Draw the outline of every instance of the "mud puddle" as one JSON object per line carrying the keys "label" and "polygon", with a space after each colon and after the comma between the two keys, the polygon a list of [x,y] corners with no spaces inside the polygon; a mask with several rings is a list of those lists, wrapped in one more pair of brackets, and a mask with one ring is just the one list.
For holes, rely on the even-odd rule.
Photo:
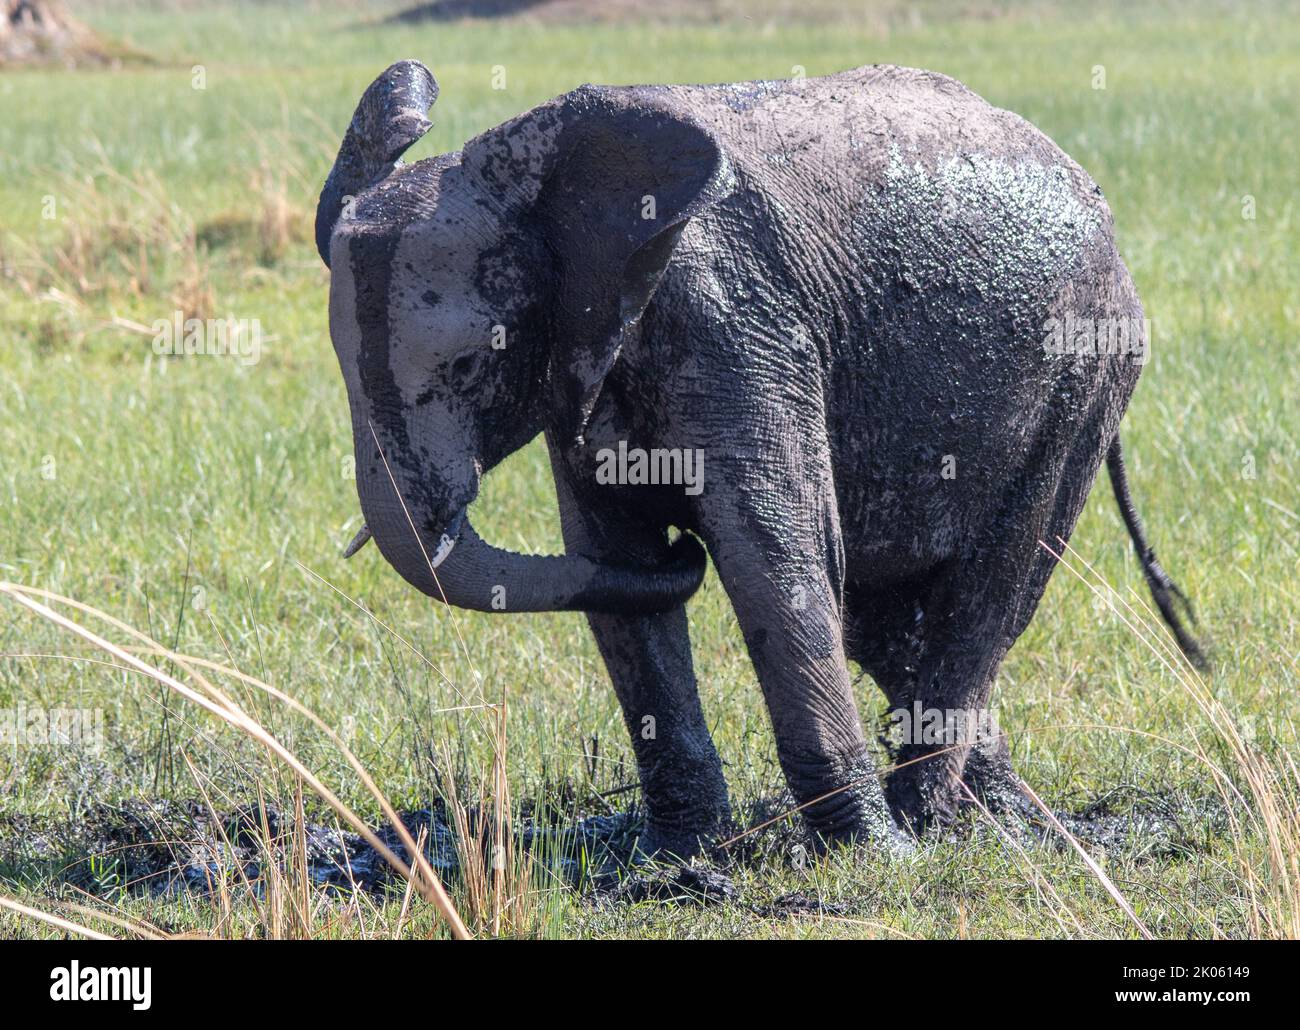
{"label": "mud puddle", "polygon": [[[1229,821],[1221,799],[1156,794],[1131,787],[1118,787],[1072,811],[1055,811],[1059,829],[1033,804],[1024,798],[1016,811],[1004,814],[1000,824],[1022,840],[1067,849],[1071,848],[1062,828],[1088,850],[1143,861],[1172,858],[1204,850],[1213,839],[1228,831]],[[997,833],[985,820],[969,823],[978,834]]]}

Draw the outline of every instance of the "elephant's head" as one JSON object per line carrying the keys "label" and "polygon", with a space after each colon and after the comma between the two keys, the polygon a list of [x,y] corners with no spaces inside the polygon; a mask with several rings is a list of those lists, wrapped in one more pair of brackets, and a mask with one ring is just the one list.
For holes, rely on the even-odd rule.
{"label": "elephant's head", "polygon": [[522,555],[490,546],[475,533],[465,515],[485,471],[547,427],[564,445],[579,441],[627,330],[641,317],[687,221],[731,191],[731,173],[713,138],[697,125],[643,102],[632,103],[616,92],[584,87],[473,139],[462,151],[402,166],[399,156],[431,127],[426,115],[439,92],[431,73],[416,61],[391,66],[363,95],[321,195],[316,220],[317,249],[331,270],[330,327],[351,408],[359,498],[367,526],[354,548],[370,534],[393,567],[419,590],[455,605],[482,610],[579,610],[640,613],[670,608],[693,594],[703,576],[703,549],[684,534],[659,568],[609,565],[575,553],[557,557]]}

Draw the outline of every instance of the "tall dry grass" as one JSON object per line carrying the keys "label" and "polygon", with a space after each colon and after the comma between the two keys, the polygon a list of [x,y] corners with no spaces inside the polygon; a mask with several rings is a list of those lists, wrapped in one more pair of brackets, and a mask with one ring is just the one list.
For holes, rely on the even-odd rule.
{"label": "tall dry grass", "polygon": [[[1269,754],[1257,746],[1229,708],[1215,694],[1212,687],[1185,656],[1145,599],[1135,592],[1128,597],[1118,592],[1097,569],[1059,537],[1056,549],[1042,545],[1145,645],[1193,704],[1212,733],[1208,742],[1196,733],[1188,733],[1189,744],[1123,727],[1107,727],[1143,736],[1192,756],[1208,771],[1229,820],[1229,840],[1238,883],[1246,903],[1251,936],[1258,939],[1300,939],[1300,772],[1289,753]],[[1030,791],[1034,803],[1048,815],[1054,827],[1083,858],[1143,936],[1151,936],[1134,909],[1084,847]]]}
{"label": "tall dry grass", "polygon": [[213,265],[218,254],[261,273],[283,260],[292,248],[311,240],[311,212],[296,199],[311,188],[290,161],[262,159],[249,170],[243,201],[238,206],[201,221],[178,203],[155,173],[145,170],[124,173],[115,168],[100,146],[97,159],[77,176],[51,173],[42,206],[42,231],[29,234],[9,233],[0,238],[0,278],[29,300],[50,303],[63,318],[43,318],[38,339],[52,349],[63,339],[79,345],[87,335],[107,326],[141,332],[139,324],[119,315],[120,307],[150,309],[157,318],[179,310],[183,320],[216,318],[221,305]]}
{"label": "tall dry grass", "polygon": [[[470,935],[441,881],[389,802],[343,739],[310,710],[276,688],[242,672],[177,653],[104,612],[52,592],[0,582],[0,594],[108,654],[113,667],[138,672],[257,742],[276,760],[288,768],[358,834],[443,917],[453,937],[466,938]],[[312,724],[337,748],[379,806],[412,860],[410,865],[397,856],[352,809],[343,803],[298,757],[199,670],[201,666],[266,693]],[[49,605],[73,610],[111,627],[183,672],[186,682],[164,671],[123,646],[113,642]],[[307,926],[309,922],[262,919],[269,933],[280,933]],[[287,887],[291,896],[302,887],[301,877],[289,876],[276,892],[282,898]],[[278,845],[269,839],[263,842],[276,859]],[[269,868],[285,869],[283,862],[272,861]],[[295,861],[287,869],[296,869]]]}
{"label": "tall dry grass", "polygon": [[165,186],[153,172],[141,171],[128,175],[118,171],[105,159],[79,176],[53,176],[41,218],[51,224],[48,230],[30,239],[12,236],[4,240],[7,277],[29,298],[53,291],[87,304],[116,297],[164,295],[178,279],[194,275],[199,263],[193,219],[169,197]]}
{"label": "tall dry grass", "polygon": [[[427,828],[415,839],[366,769],[337,732],[306,706],[270,684],[223,663],[175,651],[99,609],[49,591],[0,582],[0,595],[106,653],[105,669],[136,672],[257,742],[290,776],[293,816],[286,831],[273,832],[266,819],[268,784],[256,782],[258,822],[251,829],[259,877],[251,881],[222,825],[213,795],[225,790],[209,782],[186,753],[181,756],[224,846],[207,878],[206,892],[215,910],[211,935],[226,938],[311,939],[336,936],[401,937],[412,927],[412,903],[420,899],[434,908],[452,936],[535,937],[544,926],[552,886],[536,872],[559,858],[542,847],[534,852],[519,845],[515,831],[515,805],[507,772],[507,707],[504,699],[456,707],[482,714],[491,733],[492,757],[488,766],[461,786],[452,778],[445,782],[442,800],[455,837],[456,871],[453,884],[444,884],[426,857]],[[399,857],[288,748],[213,680],[226,680],[272,699],[322,733],[346,760],[399,838],[410,862]],[[309,789],[382,856],[407,885],[396,919],[348,874],[351,889],[343,892],[314,883],[308,869],[304,791]],[[139,936],[143,923],[125,921],[100,907],[86,913]],[[132,642],[117,644],[91,629],[86,620],[101,622]],[[451,768],[450,743],[442,744],[444,767]],[[30,907],[15,901],[8,907],[31,916]]]}

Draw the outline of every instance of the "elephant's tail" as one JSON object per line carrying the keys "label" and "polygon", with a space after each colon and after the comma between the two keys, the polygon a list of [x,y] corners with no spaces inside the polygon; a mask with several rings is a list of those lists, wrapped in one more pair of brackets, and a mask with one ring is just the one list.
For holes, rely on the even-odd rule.
{"label": "elephant's tail", "polygon": [[1161,566],[1145,536],[1144,528],[1133,503],[1129,490],[1126,470],[1118,432],[1109,448],[1106,460],[1113,491],[1123,519],[1136,551],[1154,601],[1164,620],[1171,630],[1181,650],[1197,669],[1205,671],[1209,665],[1201,647],[1185,626],[1179,613],[1180,608],[1192,625],[1197,624],[1190,602]]}

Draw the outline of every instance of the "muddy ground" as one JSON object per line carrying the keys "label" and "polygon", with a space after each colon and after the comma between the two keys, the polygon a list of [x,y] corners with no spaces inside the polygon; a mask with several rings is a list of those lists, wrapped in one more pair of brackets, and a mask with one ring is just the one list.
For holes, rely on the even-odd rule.
{"label": "muddy ground", "polygon": [[[294,828],[292,814],[272,805],[249,804],[215,814],[200,800],[137,800],[97,805],[76,821],[18,815],[0,816],[0,880],[41,880],[73,885],[98,896],[122,891],[160,895],[182,892],[211,893],[219,882],[261,881],[268,854],[289,855]],[[563,821],[523,818],[515,828],[516,846],[545,857],[553,872],[595,903],[728,903],[750,907],[728,875],[748,863],[808,861],[809,843],[793,820],[782,820],[688,864],[640,862],[636,848],[641,821],[635,808],[619,813],[581,816]],[[1201,850],[1226,828],[1226,818],[1215,802],[1114,792],[1060,819],[1089,849],[1146,860]],[[305,821],[306,865],[310,878],[324,887],[382,893],[399,879],[380,854],[358,834],[342,829],[327,813],[309,812]],[[400,813],[413,839],[427,832],[426,857],[443,878],[455,879],[460,862],[456,836],[444,809],[438,806]],[[1065,841],[1043,821],[1019,816],[1003,824],[1022,842],[1049,841],[1064,848]],[[816,899],[793,894],[753,910],[773,915],[829,910]],[[948,831],[947,840],[927,841],[922,846],[944,846],[964,837],[997,833],[988,824],[971,819]],[[408,853],[392,826],[376,825],[375,834],[404,861]],[[784,810],[778,797],[750,814],[755,826]],[[277,844],[269,853],[264,844],[268,834]]]}

